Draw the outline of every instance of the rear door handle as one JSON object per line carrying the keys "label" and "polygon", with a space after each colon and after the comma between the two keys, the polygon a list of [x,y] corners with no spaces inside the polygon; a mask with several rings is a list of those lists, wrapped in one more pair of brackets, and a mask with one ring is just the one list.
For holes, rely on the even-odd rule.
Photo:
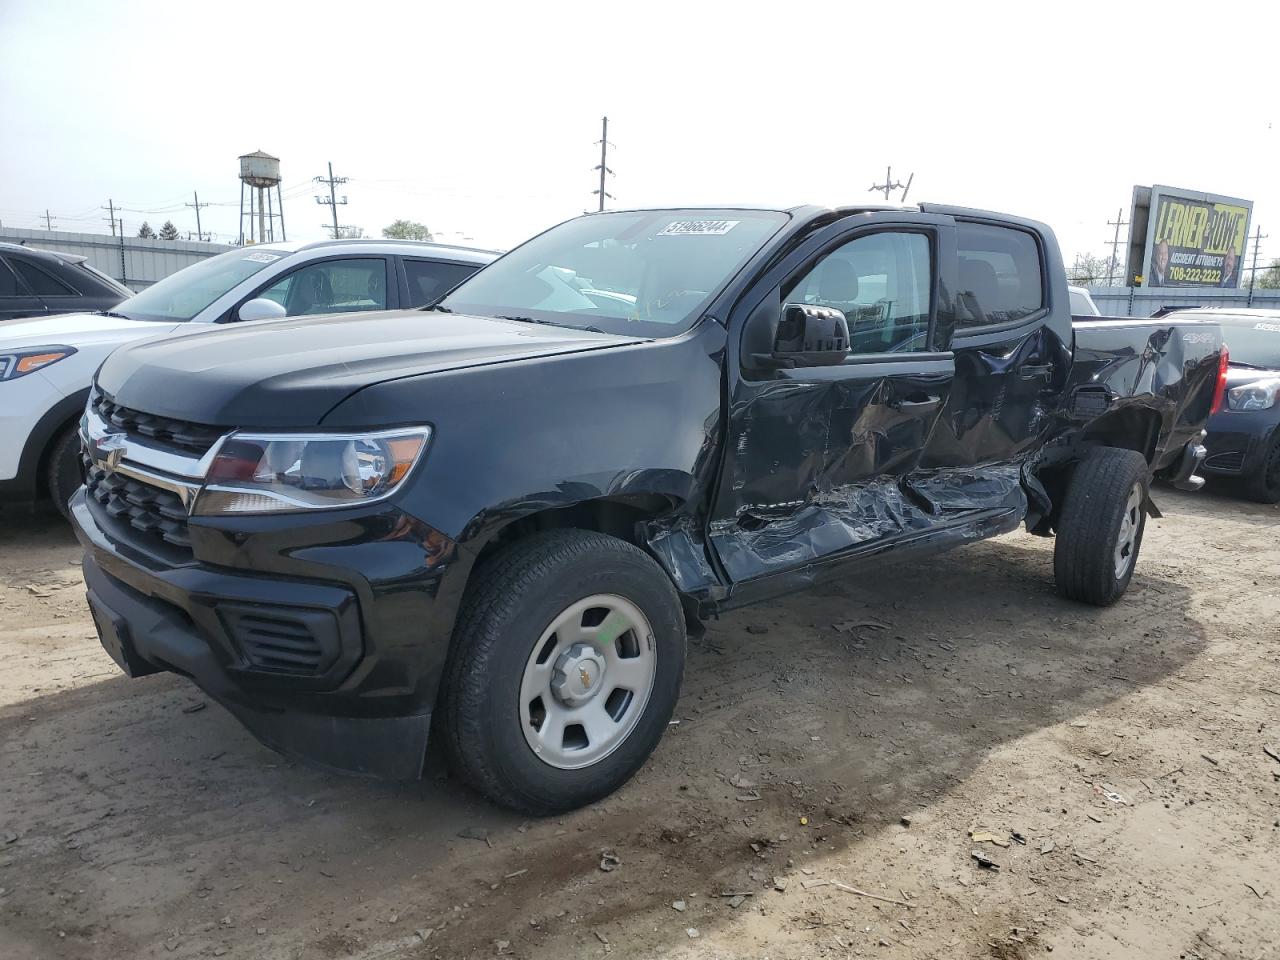
{"label": "rear door handle", "polygon": [[1033,380],[1037,379],[1050,380],[1054,368],[1052,364],[1045,364],[1043,365],[1027,365],[1020,368],[1019,373],[1020,379],[1025,380]]}

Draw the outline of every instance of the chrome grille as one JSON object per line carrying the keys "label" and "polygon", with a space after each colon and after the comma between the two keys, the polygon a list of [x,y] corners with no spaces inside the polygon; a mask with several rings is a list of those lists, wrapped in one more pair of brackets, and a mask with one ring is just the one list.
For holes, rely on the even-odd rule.
{"label": "chrome grille", "polygon": [[103,508],[108,517],[135,530],[175,547],[190,551],[191,545],[188,529],[187,512],[179,495],[118,472],[107,472],[85,457],[87,495]]}
{"label": "chrome grille", "polygon": [[206,454],[226,429],[150,414],[132,409],[113,402],[100,392],[95,392],[90,402],[91,408],[96,411],[103,420],[133,436],[144,437],[165,446],[200,455]]}

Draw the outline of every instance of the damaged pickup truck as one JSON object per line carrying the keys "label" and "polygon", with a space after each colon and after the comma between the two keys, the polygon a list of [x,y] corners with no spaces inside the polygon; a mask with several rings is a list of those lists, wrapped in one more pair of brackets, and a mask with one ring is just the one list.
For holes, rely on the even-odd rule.
{"label": "damaged pickup truck", "polygon": [[1124,593],[1139,555],[1153,476],[1195,487],[1204,425],[1224,386],[1220,329],[1208,321],[1072,321],[1061,255],[1050,229],[1025,219],[924,204],[914,208],[648,210],[583,216],[541,234],[479,272],[426,310],[261,323],[124,347],[102,364],[82,424],[87,484],[72,500],[89,600],[104,646],[130,676],[169,670],[189,677],[277,750],[337,769],[399,778],[420,775],[432,730],[460,776],[497,803],[543,815],[589,803],[615,790],[642,765],[664,733],[681,687],[687,633],[718,612],[911,553],[924,554],[1027,526],[1034,535],[1056,535],[1055,578],[1066,597],[1106,605]]}

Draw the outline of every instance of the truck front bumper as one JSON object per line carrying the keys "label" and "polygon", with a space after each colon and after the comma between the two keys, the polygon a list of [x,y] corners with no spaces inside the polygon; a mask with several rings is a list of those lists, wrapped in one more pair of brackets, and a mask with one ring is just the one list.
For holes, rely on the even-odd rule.
{"label": "truck front bumper", "polygon": [[[233,713],[257,738],[280,752],[334,770],[390,778],[421,776],[435,698],[456,606],[442,583],[457,551],[440,549],[439,535],[390,507],[359,518],[302,525],[296,519],[272,523],[255,517],[253,529],[192,529],[196,553],[188,564],[156,559],[96,515],[100,508],[80,491],[71,502],[73,522],[85,552],[83,568],[89,603],[103,646],[125,673],[134,677],[167,670],[185,676]],[[198,559],[201,543],[215,555],[232,543],[245,565],[212,564]],[[300,559],[307,552],[327,561],[320,565]],[[298,576],[299,569],[315,570],[318,575]]]}

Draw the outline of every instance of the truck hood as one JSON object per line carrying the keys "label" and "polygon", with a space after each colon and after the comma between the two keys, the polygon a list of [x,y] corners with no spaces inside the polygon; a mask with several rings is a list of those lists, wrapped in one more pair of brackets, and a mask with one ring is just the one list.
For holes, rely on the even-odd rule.
{"label": "truck hood", "polygon": [[247,427],[296,427],[318,424],[327,412],[356,390],[389,380],[449,370],[632,344],[644,339],[597,333],[570,328],[472,316],[414,310],[267,321],[215,328],[188,336],[150,340],[115,351],[100,368],[97,385],[121,405],[157,415],[206,424]]}
{"label": "truck hood", "polygon": [[65,344],[80,348],[100,343],[115,344],[169,333],[175,328],[173,323],[133,320],[93,313],[75,313],[0,323],[0,350],[50,344]]}

